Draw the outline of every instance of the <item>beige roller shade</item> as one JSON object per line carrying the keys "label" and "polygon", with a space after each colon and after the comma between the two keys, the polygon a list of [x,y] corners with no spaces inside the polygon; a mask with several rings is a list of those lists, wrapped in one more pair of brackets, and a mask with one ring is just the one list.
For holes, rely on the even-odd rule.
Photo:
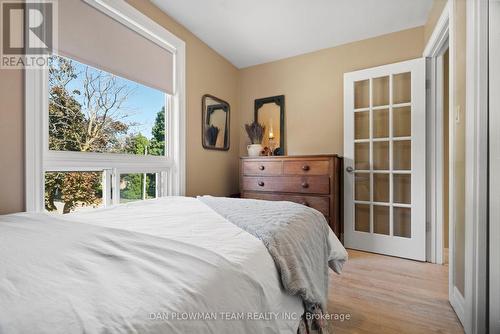
{"label": "beige roller shade", "polygon": [[167,93],[173,93],[173,57],[172,53],[89,5],[81,0],[65,0],[59,2],[59,54],[69,57],[91,66],[163,91]]}

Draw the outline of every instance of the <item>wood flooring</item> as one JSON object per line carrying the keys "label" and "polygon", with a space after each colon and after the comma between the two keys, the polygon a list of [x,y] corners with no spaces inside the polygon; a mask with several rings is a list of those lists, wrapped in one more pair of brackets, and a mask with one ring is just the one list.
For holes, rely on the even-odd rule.
{"label": "wood flooring", "polygon": [[448,301],[448,266],[432,264],[352,250],[348,250],[349,259],[344,267],[344,271],[340,276],[331,271],[328,306],[328,314],[350,314],[350,320],[337,320],[329,321],[329,333],[341,334],[346,333],[381,333],[385,334],[418,333],[463,333],[463,329],[457,317]]}

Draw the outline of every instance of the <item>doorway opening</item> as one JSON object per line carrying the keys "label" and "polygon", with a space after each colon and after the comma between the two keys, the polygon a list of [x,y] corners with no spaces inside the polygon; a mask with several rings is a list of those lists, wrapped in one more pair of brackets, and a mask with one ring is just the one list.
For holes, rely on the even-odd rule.
{"label": "doorway opening", "polygon": [[450,127],[450,121],[454,121],[450,117],[450,53],[447,39],[433,57],[427,59],[428,72],[430,76],[430,82],[428,94],[428,100],[431,105],[427,113],[427,127],[429,131],[429,138],[427,150],[428,166],[427,180],[428,194],[428,220],[434,228],[430,231],[429,244],[430,248],[428,252],[427,261],[439,264],[448,264],[450,251],[450,203],[454,199],[450,199],[450,177],[452,173],[450,163]]}
{"label": "doorway opening", "polygon": [[454,16],[454,1],[449,1],[437,23],[424,51],[427,68],[427,106],[426,121],[427,139],[426,143],[427,171],[427,199],[427,228],[426,261],[442,265],[446,264],[448,268],[448,291],[449,301],[463,325],[465,317],[464,255],[465,187],[465,116],[460,109],[463,104],[461,92],[454,94],[457,87],[454,80],[462,75],[455,67],[456,62]]}
{"label": "doorway opening", "polygon": [[442,263],[447,265],[449,262],[449,209],[450,200],[449,195],[450,180],[449,182],[450,170],[449,131],[450,114],[449,87],[449,49],[448,47],[443,55],[443,64],[442,68],[443,76],[443,153],[442,151],[443,159],[443,179],[442,183],[443,191],[443,250]]}
{"label": "doorway opening", "polygon": [[452,210],[449,205],[455,200],[451,197],[453,184],[450,179],[453,175],[453,169],[450,163],[451,152],[450,131],[454,127],[449,123],[453,121],[450,111],[452,91],[450,85],[450,49],[447,34],[436,47],[432,53],[427,55],[427,122],[427,146],[426,150],[427,166],[427,219],[428,223],[426,261],[438,264],[449,264],[452,254],[453,244],[450,237],[450,232],[453,233],[452,224]]}

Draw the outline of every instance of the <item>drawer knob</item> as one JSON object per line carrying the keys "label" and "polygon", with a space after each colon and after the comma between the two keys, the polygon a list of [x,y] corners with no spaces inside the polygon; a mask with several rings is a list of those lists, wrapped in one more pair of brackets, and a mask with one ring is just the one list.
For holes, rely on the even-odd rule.
{"label": "drawer knob", "polygon": [[310,166],[308,165],[303,165],[302,168],[303,171],[309,171],[310,170]]}
{"label": "drawer knob", "polygon": [[263,181],[259,181],[258,184],[259,186],[263,187],[264,186],[264,182]]}
{"label": "drawer knob", "polygon": [[264,165],[260,165],[259,168],[259,170],[263,171],[264,169],[265,171],[265,166]]}
{"label": "drawer knob", "polygon": [[306,182],[303,182],[302,184],[302,188],[308,188],[309,186],[310,185]]}

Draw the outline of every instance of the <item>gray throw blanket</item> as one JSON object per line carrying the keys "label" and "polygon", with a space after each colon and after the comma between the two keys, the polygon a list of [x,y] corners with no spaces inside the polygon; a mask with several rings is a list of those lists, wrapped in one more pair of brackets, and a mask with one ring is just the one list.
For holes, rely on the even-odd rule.
{"label": "gray throw blanket", "polygon": [[329,227],[323,215],[318,211],[290,202],[276,202],[242,199],[220,198],[205,196],[198,199],[232,223],[261,240],[267,248],[275,263],[280,274],[284,289],[288,294],[300,296],[304,302],[307,310],[319,305],[324,313],[326,312],[328,281],[328,261],[330,250],[328,239]]}

